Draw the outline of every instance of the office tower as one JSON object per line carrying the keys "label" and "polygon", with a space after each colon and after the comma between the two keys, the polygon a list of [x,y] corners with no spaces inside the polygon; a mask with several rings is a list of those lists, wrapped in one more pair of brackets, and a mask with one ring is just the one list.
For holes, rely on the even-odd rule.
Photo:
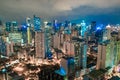
{"label": "office tower", "polygon": [[18,25],[16,21],[12,21],[12,25],[11,29],[12,27],[12,32],[17,32],[18,30]]}
{"label": "office tower", "polygon": [[27,27],[27,43],[30,44],[31,42],[31,38],[30,27]]}
{"label": "office tower", "polygon": [[6,22],[6,31],[10,32],[11,30],[11,22]]}
{"label": "office tower", "polygon": [[56,32],[54,36],[53,34],[53,46],[54,48],[58,48],[58,49],[62,48],[64,41],[64,34],[62,32],[58,32],[57,34]]}
{"label": "office tower", "polygon": [[59,30],[58,22],[59,21],[55,20],[53,22],[53,29],[55,32]]}
{"label": "office tower", "polygon": [[116,47],[115,51],[116,50],[115,63],[115,65],[118,65],[120,62],[120,41],[116,41],[115,47],[116,45],[115,49]]}
{"label": "office tower", "polygon": [[63,50],[64,54],[69,56],[74,57],[75,55],[75,49],[74,51],[75,48],[73,43],[68,41],[65,41],[63,44]]}
{"label": "office tower", "polygon": [[71,57],[66,56],[62,58],[60,64],[61,64],[61,68],[62,66],[65,71],[67,76],[67,79],[69,80],[74,80],[75,72],[74,74],[75,70],[75,64],[74,63],[75,61],[73,57]]}
{"label": "office tower", "polygon": [[13,46],[14,45],[12,41],[11,43],[6,43],[6,55],[9,56],[12,54],[10,53],[14,53]]}
{"label": "office tower", "polygon": [[103,41],[108,40],[110,40],[111,39],[111,35],[112,29],[110,25],[107,25],[105,30],[103,32]]}
{"label": "office tower", "polygon": [[36,31],[40,31],[41,29],[41,21],[39,17],[36,17],[34,14],[34,30]]}
{"label": "office tower", "polygon": [[82,67],[83,69],[87,67],[87,48],[88,48],[87,44],[83,44],[82,48],[83,46],[82,51]]}
{"label": "office tower", "polygon": [[44,21],[44,26],[45,40],[45,47],[46,51],[45,49],[46,58],[49,57],[49,59],[51,54],[52,56],[51,51],[52,41],[52,37],[51,33],[52,35],[52,30],[53,30],[51,26],[51,23],[50,23],[46,21],[45,23]]}
{"label": "office tower", "polygon": [[71,41],[71,35],[69,34],[64,34],[64,41]]}
{"label": "office tower", "polygon": [[27,43],[27,26],[25,25],[21,25],[22,36],[23,42],[23,43]]}
{"label": "office tower", "polygon": [[1,52],[4,56],[6,52],[6,47],[5,43],[2,38],[1,36],[0,38],[0,54]]}
{"label": "office tower", "polygon": [[98,46],[98,50],[97,61],[96,69],[102,69],[100,68],[104,69],[105,67],[106,55],[106,45],[101,44],[103,45],[99,44]]}
{"label": "office tower", "polygon": [[81,35],[83,38],[87,29],[87,27],[85,22],[84,19],[81,23]]}
{"label": "office tower", "polygon": [[80,69],[81,67],[82,69],[86,68],[86,65],[87,63],[83,61],[87,61],[86,58],[87,60],[86,56],[87,58],[87,46],[84,41],[83,39],[75,37],[72,38],[72,42],[74,45],[74,49],[75,57],[74,55],[75,61],[75,67]]}
{"label": "office tower", "polygon": [[45,58],[45,45],[44,32],[37,32],[39,31],[35,32],[35,47],[36,53],[36,57],[41,58]]}
{"label": "office tower", "polygon": [[54,48],[58,48],[59,50],[60,46],[60,34],[56,33],[53,37],[53,46]]}
{"label": "office tower", "polygon": [[72,29],[71,34],[72,37],[77,37],[79,35],[78,30],[76,30]]}
{"label": "office tower", "polygon": [[14,43],[21,43],[22,35],[23,34],[19,33],[13,32],[15,33],[9,33],[8,37],[9,35],[9,41],[13,42]]}

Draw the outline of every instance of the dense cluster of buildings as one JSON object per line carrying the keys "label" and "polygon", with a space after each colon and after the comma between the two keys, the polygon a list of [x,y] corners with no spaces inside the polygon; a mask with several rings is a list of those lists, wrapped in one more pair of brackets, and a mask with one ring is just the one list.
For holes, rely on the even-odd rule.
{"label": "dense cluster of buildings", "polygon": [[[33,19],[29,18],[26,18],[26,23],[21,25],[19,24],[15,21],[6,22],[5,24],[1,24],[0,27],[0,62],[2,62],[2,64],[0,64],[0,74],[1,80],[8,80],[16,78],[15,80],[107,80],[113,77],[115,73],[119,78],[120,76],[120,25],[108,25],[98,24],[94,21],[90,24],[88,25],[84,20],[79,23],[71,23],[70,21],[66,21],[63,23],[59,23],[56,19],[52,22],[44,21],[42,22],[40,18],[34,15]],[[19,77],[10,76],[12,75],[16,75]]]}

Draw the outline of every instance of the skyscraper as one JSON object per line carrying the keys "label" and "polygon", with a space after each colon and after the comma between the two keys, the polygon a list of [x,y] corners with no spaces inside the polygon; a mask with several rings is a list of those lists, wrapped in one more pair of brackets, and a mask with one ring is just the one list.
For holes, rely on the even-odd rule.
{"label": "skyscraper", "polygon": [[67,41],[63,43],[63,52],[67,55],[73,57],[75,56],[75,49],[74,51],[75,48],[73,43],[68,41]]}
{"label": "skyscraper", "polygon": [[7,51],[6,49],[6,55],[8,56],[12,55],[10,54],[14,52],[13,47],[13,42],[10,43],[6,43],[6,47]]}
{"label": "skyscraper", "polygon": [[36,57],[41,58],[45,58],[45,45],[44,32],[37,32],[39,31],[35,32],[35,47],[36,53]]}
{"label": "skyscraper", "polygon": [[34,14],[34,30],[36,31],[40,31],[41,29],[41,25],[40,18],[35,16]]}
{"label": "skyscraper", "polygon": [[60,36],[57,32],[53,37],[53,46],[54,48],[58,48],[59,50],[60,46]]}
{"label": "skyscraper", "polygon": [[30,44],[32,40],[31,38],[30,27],[27,27],[27,43]]}
{"label": "skyscraper", "polygon": [[14,32],[18,31],[18,25],[16,21],[12,21],[12,31]]}
{"label": "skyscraper", "polygon": [[97,62],[96,69],[102,69],[100,68],[104,69],[105,67],[106,55],[106,45],[102,45],[104,44],[100,45],[102,44],[98,45],[98,49]]}
{"label": "skyscraper", "polygon": [[11,22],[6,22],[6,31],[10,32],[11,30]]}

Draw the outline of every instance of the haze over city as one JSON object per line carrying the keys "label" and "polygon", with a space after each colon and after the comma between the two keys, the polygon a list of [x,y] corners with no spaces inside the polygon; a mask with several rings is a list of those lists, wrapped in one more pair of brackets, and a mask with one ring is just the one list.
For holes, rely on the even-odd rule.
{"label": "haze over city", "polygon": [[45,20],[52,20],[57,19],[61,21],[66,20],[74,21],[78,21],[83,19],[89,22],[94,20],[103,23],[107,23],[111,24],[120,23],[120,5],[120,1],[118,0],[0,0],[0,19],[4,20],[2,21],[13,20],[17,20],[19,22],[24,22],[25,17],[32,17],[34,14],[40,17]]}

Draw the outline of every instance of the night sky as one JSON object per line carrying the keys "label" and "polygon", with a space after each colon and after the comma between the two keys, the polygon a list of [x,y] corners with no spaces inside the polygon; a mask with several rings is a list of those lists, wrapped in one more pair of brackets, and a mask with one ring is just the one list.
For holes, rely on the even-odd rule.
{"label": "night sky", "polygon": [[34,14],[40,17],[45,20],[50,20],[57,19],[61,21],[64,20],[71,20],[75,21],[85,19],[87,21],[93,21],[93,20],[98,22],[105,23],[111,23],[109,24],[116,23],[120,23],[120,0],[0,0],[0,18],[2,21],[6,21],[17,20],[19,22],[24,22],[26,17],[30,17],[32,18]]}

